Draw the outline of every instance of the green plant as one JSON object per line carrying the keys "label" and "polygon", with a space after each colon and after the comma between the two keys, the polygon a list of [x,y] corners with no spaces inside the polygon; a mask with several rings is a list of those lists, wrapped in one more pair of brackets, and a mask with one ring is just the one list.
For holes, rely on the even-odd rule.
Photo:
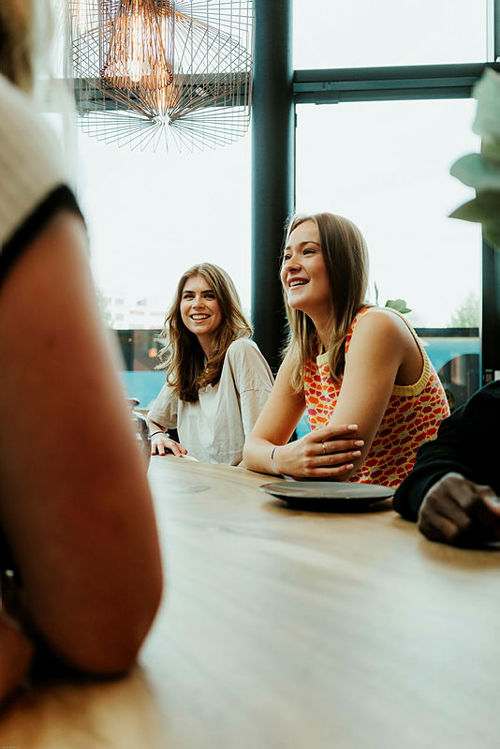
{"label": "green plant", "polygon": [[449,327],[478,327],[480,322],[480,303],[479,296],[473,292],[466,297],[452,315],[449,323]]}
{"label": "green plant", "polygon": [[[393,309],[402,314],[408,313],[412,311],[410,307],[409,309],[406,302],[404,299],[399,298],[394,300],[390,299],[386,301],[384,306]],[[375,295],[375,302],[378,307],[379,305],[379,292],[378,287],[376,283],[374,283]]]}
{"label": "green plant", "polygon": [[386,301],[385,306],[386,307],[394,309],[402,314],[405,314],[411,312],[411,308],[408,308],[405,300],[400,298],[394,300],[390,299]]}
{"label": "green plant", "polygon": [[468,154],[455,161],[450,170],[451,175],[476,190],[476,197],[460,206],[450,214],[450,217],[482,223],[484,238],[496,249],[500,249],[500,75],[488,67],[473,89],[473,95],[477,100],[476,116],[472,128],[474,132],[481,136],[481,152]]}

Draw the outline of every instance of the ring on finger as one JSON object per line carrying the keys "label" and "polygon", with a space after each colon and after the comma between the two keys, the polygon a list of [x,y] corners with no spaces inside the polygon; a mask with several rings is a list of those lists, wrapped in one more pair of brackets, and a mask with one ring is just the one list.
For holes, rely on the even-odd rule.
{"label": "ring on finger", "polygon": [[326,447],[324,443],[322,441],[321,445],[322,443],[323,454],[326,455],[327,453]]}

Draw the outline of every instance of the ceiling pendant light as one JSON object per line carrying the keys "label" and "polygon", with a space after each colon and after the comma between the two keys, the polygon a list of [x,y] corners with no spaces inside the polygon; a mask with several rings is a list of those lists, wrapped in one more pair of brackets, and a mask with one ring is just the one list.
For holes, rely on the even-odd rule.
{"label": "ceiling pendant light", "polygon": [[120,146],[153,150],[175,143],[179,150],[213,148],[231,143],[246,133],[249,123],[253,66],[253,0],[81,0],[70,0],[72,63],[80,125],[89,135]]}

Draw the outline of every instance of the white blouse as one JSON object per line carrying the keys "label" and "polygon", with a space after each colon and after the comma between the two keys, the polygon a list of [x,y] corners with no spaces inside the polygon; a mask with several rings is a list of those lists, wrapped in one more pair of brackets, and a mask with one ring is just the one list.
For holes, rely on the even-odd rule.
{"label": "white blouse", "polygon": [[219,382],[213,386],[208,386],[199,391],[199,400],[195,403],[188,403],[174,397],[170,386],[166,382],[148,414],[150,419],[167,430],[177,428],[180,442],[190,455],[203,462],[231,465],[236,465],[241,461],[245,439],[252,429],[272,389],[273,377],[269,366],[256,344],[248,339],[238,339],[232,343],[227,350]]}

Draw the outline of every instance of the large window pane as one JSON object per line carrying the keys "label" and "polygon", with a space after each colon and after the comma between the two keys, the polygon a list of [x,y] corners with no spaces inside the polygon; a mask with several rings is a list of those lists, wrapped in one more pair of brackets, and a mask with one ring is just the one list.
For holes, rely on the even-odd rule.
{"label": "large window pane", "polygon": [[128,331],[120,336],[128,373],[123,375],[128,394],[140,398],[142,407],[146,407],[159,389],[163,374],[151,371],[157,363],[154,354],[159,345],[153,332],[146,341],[134,331],[143,329],[157,332],[162,326],[165,312],[171,302],[180,275],[193,264],[205,261],[213,262],[225,268],[233,278],[247,313],[250,306],[250,136],[235,144],[221,150],[179,154],[175,151],[152,153],[120,149],[80,134],[78,147],[80,167],[79,198],[88,223],[92,267],[105,319],[114,329]]}
{"label": "large window pane", "polygon": [[[477,369],[480,286],[480,259],[481,237],[479,225],[446,218],[452,209],[469,197],[469,190],[448,174],[451,163],[464,153],[478,149],[478,139],[470,132],[475,106],[471,100],[360,103],[325,106],[303,105],[298,107],[297,150],[297,210],[304,212],[327,210],[347,216],[357,223],[366,237],[370,254],[371,300],[375,301],[375,283],[380,305],[391,299],[404,298],[411,309],[410,321],[420,329],[439,370],[456,357],[473,354],[477,358],[445,371],[461,385],[468,378],[475,387],[477,375],[470,376],[471,367]],[[442,353],[447,345],[448,355]]]}
{"label": "large window pane", "polygon": [[250,306],[250,197],[249,190],[250,154],[249,137],[225,149],[188,154],[135,152],[105,144],[80,134],[79,148],[83,174],[79,195],[88,221],[91,245],[92,263],[96,282],[106,300],[115,328],[155,328],[170,302],[180,275],[192,264],[204,261],[214,262],[225,268],[234,279],[245,306]]}
{"label": "large window pane", "polygon": [[474,62],[487,60],[488,6],[489,0],[386,0],[379,2],[372,0],[294,0],[294,68],[320,68]]}
{"label": "large window pane", "polygon": [[[250,315],[250,135],[225,148],[200,152],[178,154],[173,144],[170,151],[142,152],[103,143],[76,130],[77,147],[69,146],[70,158],[77,154],[78,198],[87,222],[92,269],[105,322],[116,330],[124,361],[122,376],[128,395],[138,397],[144,409],[158,392],[165,375],[153,369],[157,363],[156,353],[161,346],[158,335],[181,274],[193,264],[206,261],[216,263],[227,270],[235,282],[245,311]],[[54,10],[56,45],[53,56],[53,66],[58,76],[64,75],[66,19],[66,0],[51,0]],[[66,145],[74,139],[73,123],[68,127],[68,117],[48,113],[47,118]],[[52,91],[48,111],[66,110],[65,104]]]}

